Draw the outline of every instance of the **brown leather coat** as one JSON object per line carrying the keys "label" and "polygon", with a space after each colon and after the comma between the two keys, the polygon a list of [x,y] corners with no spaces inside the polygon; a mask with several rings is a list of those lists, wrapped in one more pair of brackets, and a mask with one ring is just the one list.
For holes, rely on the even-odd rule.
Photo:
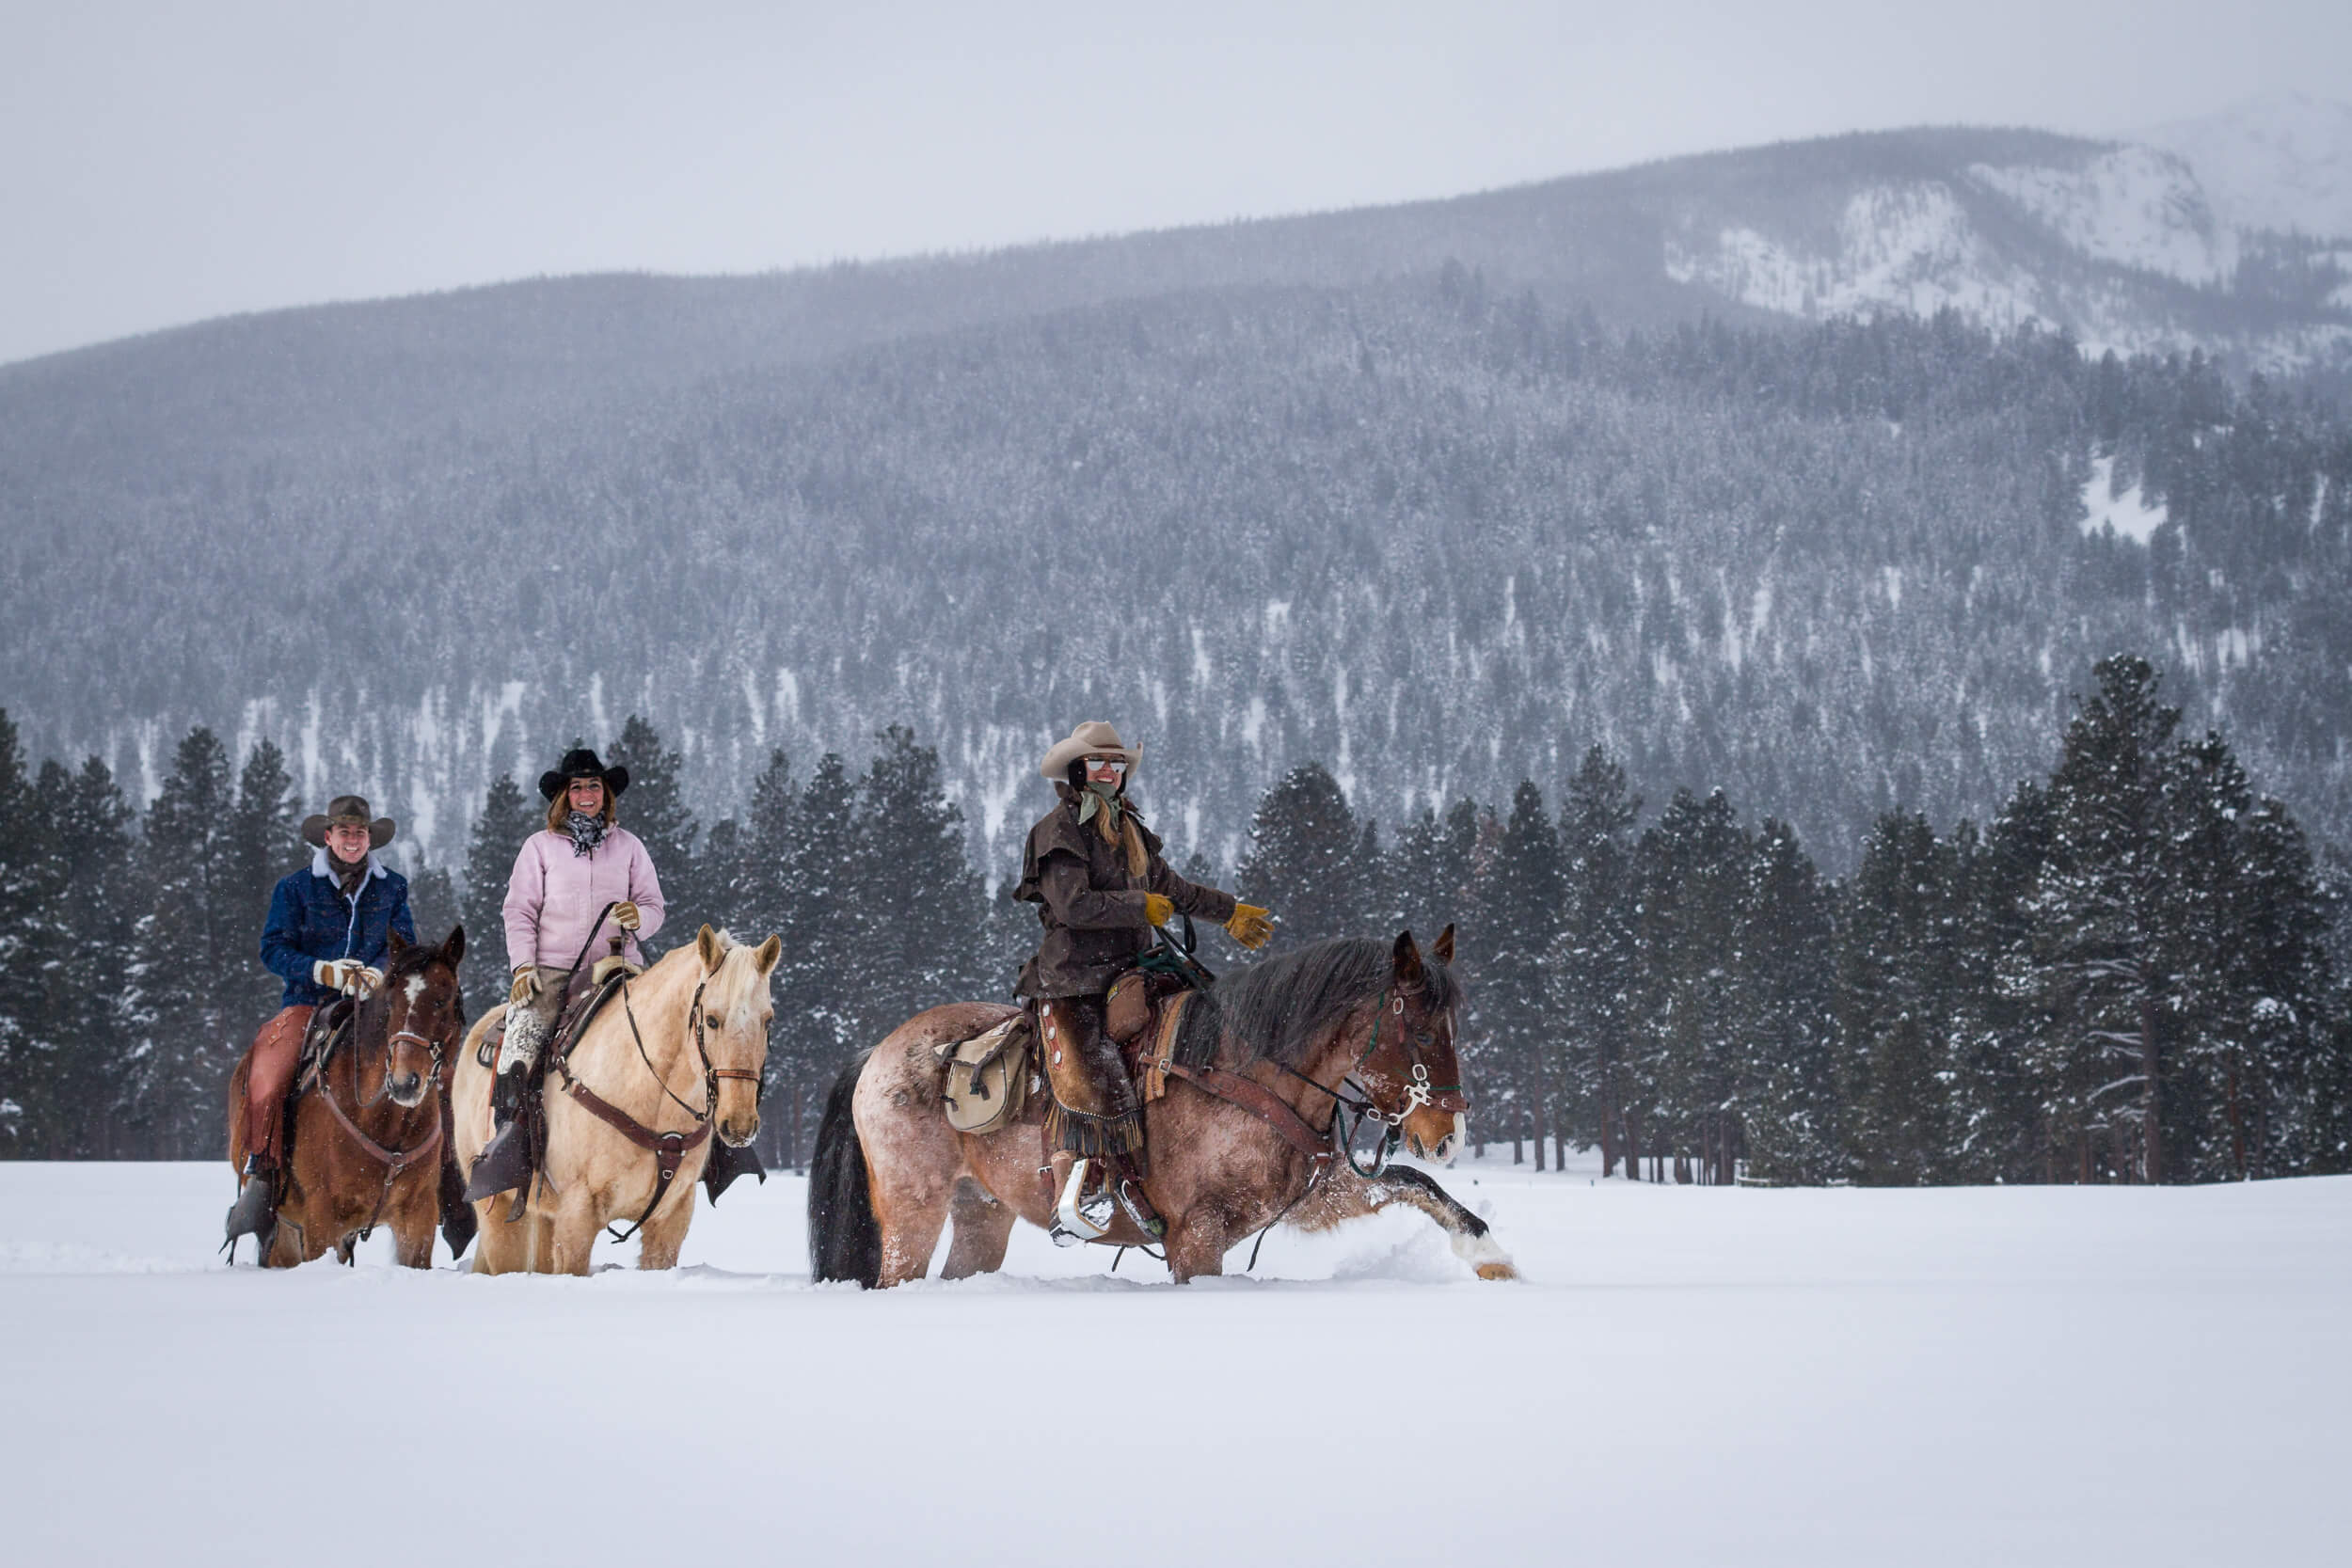
{"label": "brown leather coat", "polygon": [[1236,901],[1224,892],[1190,883],[1168,867],[1162,855],[1162,841],[1136,817],[1149,858],[1144,876],[1131,875],[1122,845],[1106,842],[1094,823],[1078,823],[1079,795],[1057,782],[1058,803],[1029,832],[1016,899],[1038,904],[1044,935],[1038,952],[1020,972],[1019,993],[1033,998],[1100,995],[1152,944],[1152,929],[1145,917],[1145,895],[1154,892],[1169,899],[1177,911],[1222,925],[1232,914]]}

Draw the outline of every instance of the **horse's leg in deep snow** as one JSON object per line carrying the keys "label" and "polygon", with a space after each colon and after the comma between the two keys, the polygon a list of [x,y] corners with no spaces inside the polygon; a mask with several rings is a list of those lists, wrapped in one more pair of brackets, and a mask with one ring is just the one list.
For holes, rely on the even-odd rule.
{"label": "horse's leg in deep snow", "polygon": [[587,1180],[577,1177],[563,1192],[551,1220],[545,1223],[546,1250],[539,1253],[535,1263],[544,1272],[586,1276],[591,1273],[590,1256],[601,1224]]}
{"label": "horse's leg in deep snow", "polygon": [[673,1189],[642,1230],[638,1268],[642,1270],[665,1270],[675,1268],[694,1211],[693,1183],[683,1167],[673,1182]]}
{"label": "horse's leg in deep snow", "polygon": [[944,1279],[959,1279],[981,1273],[994,1272],[1001,1267],[1016,1216],[1012,1208],[991,1197],[974,1179],[966,1178],[957,1183],[949,1207],[953,1227],[950,1249],[941,1273]]}
{"label": "horse's leg in deep snow", "polygon": [[1367,1214],[1400,1202],[1425,1213],[1447,1232],[1454,1253],[1471,1265],[1482,1279],[1513,1279],[1519,1276],[1511,1258],[1493,1239],[1485,1221],[1452,1197],[1427,1173],[1409,1165],[1393,1165],[1376,1177],[1361,1177],[1341,1164],[1318,1192],[1302,1204],[1287,1222],[1304,1230],[1323,1230],[1345,1220]]}

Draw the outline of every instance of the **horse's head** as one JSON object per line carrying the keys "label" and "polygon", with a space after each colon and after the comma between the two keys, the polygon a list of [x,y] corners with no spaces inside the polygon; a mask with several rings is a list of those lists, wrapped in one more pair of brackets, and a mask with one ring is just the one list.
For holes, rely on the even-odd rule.
{"label": "horse's head", "polygon": [[1455,1042],[1460,992],[1448,969],[1454,957],[1454,930],[1449,924],[1434,943],[1428,962],[1407,929],[1394,942],[1392,980],[1384,992],[1375,1036],[1355,1073],[1370,1100],[1387,1116],[1400,1116],[1395,1127],[1415,1157],[1449,1164],[1465,1141],[1467,1107]]}
{"label": "horse's head", "polygon": [[753,949],[705,925],[697,935],[697,949],[705,974],[700,1040],[715,1092],[717,1133],[730,1146],[739,1148],[751,1142],[760,1126],[759,1097],[773,1008],[770,979],[781,954],[781,938],[773,935]]}
{"label": "horse's head", "polygon": [[386,1009],[385,1093],[405,1109],[421,1103],[463,1034],[465,1022],[457,974],[465,944],[461,925],[439,945],[412,944],[391,933],[385,982],[376,996]]}

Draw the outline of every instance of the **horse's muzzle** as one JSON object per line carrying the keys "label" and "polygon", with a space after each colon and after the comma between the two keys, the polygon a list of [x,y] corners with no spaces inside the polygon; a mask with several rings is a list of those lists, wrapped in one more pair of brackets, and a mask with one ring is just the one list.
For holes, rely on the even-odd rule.
{"label": "horse's muzzle", "polygon": [[422,1075],[415,1073],[391,1075],[388,1085],[389,1096],[402,1108],[413,1108],[423,1100],[424,1081]]}
{"label": "horse's muzzle", "polygon": [[750,1144],[756,1135],[760,1126],[760,1118],[755,1112],[748,1119],[748,1125],[738,1124],[733,1118],[722,1117],[717,1128],[718,1136],[731,1148],[742,1148]]}
{"label": "horse's muzzle", "polygon": [[1410,1147],[1415,1156],[1440,1165],[1449,1165],[1458,1153],[1466,1139],[1466,1116],[1456,1112],[1450,1131],[1425,1148],[1419,1134],[1409,1134]]}

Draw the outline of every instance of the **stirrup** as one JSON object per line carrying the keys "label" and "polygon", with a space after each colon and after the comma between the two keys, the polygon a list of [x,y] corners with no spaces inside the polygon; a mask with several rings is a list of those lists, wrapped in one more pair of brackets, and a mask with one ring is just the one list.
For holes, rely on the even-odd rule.
{"label": "stirrup", "polygon": [[275,1206],[272,1200],[275,1172],[262,1167],[257,1158],[249,1155],[238,1195],[225,1216],[223,1251],[233,1264],[235,1241],[247,1234],[257,1237],[257,1264],[265,1260],[272,1235]]}
{"label": "stirrup", "polygon": [[1140,1230],[1156,1240],[1164,1238],[1167,1232],[1166,1222],[1159,1214],[1137,1180],[1131,1176],[1121,1175],[1111,1185],[1119,1205]]}
{"label": "stirrup", "polygon": [[1051,1234],[1057,1245],[1069,1246],[1099,1239],[1108,1233],[1113,1215],[1114,1201],[1108,1190],[1099,1189],[1089,1195],[1085,1189],[1094,1163],[1090,1158],[1075,1160],[1057,1204]]}

